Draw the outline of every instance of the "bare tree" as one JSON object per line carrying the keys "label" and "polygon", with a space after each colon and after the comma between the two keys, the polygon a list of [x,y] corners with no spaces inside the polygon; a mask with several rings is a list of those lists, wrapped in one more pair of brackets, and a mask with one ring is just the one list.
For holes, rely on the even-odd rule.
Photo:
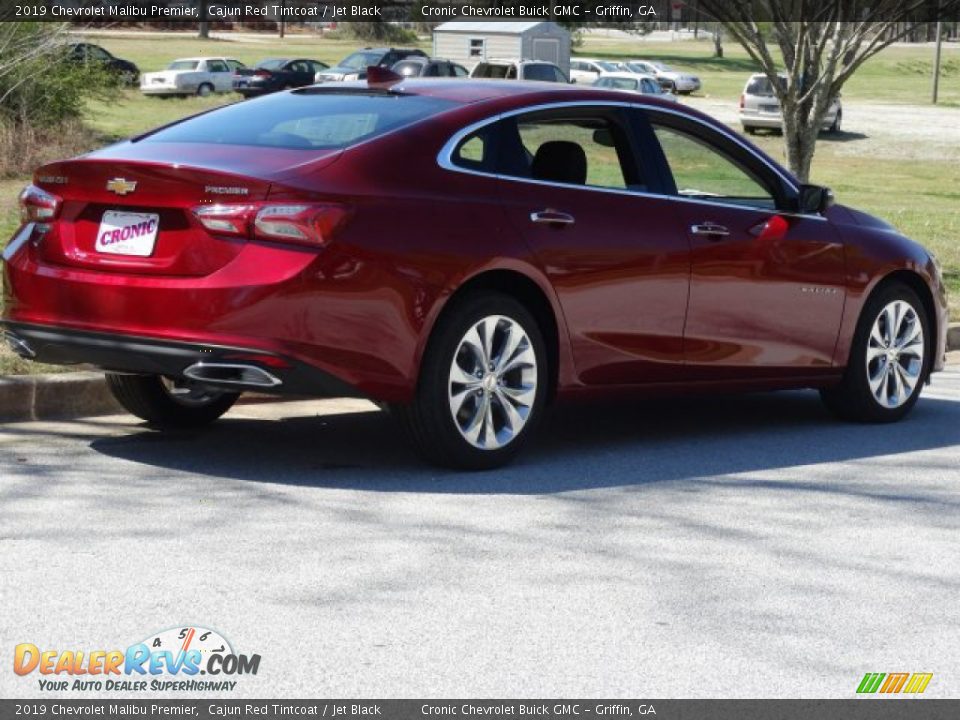
{"label": "bare tree", "polygon": [[[932,11],[930,0],[874,0],[870,3],[852,0],[700,0],[700,9],[721,23],[732,38],[741,44],[767,77],[779,101],[783,116],[783,133],[787,162],[792,172],[805,183],[808,179],[819,131],[833,98],[838,96],[844,84],[867,60],[934,17],[955,13],[960,5],[960,0],[942,0]],[[786,83],[778,79],[781,65],[775,51],[780,52]]]}

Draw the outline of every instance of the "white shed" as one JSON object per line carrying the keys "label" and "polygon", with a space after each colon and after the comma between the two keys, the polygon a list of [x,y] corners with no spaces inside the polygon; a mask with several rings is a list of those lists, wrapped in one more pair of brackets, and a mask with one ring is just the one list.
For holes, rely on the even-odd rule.
{"label": "white shed", "polygon": [[569,31],[552,21],[526,22],[472,22],[452,21],[439,24],[433,31],[433,56],[454,61],[463,64],[469,68],[486,59],[532,59],[553,62],[569,74],[571,39]]}

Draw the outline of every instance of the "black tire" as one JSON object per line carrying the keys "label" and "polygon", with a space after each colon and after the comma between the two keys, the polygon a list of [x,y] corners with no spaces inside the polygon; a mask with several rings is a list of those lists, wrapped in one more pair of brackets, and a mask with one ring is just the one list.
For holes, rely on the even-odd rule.
{"label": "black tire", "polygon": [[171,394],[161,377],[154,375],[126,375],[106,373],[107,386],[115,398],[127,411],[155,427],[168,429],[198,427],[212,423],[229,410],[239,397],[239,393],[231,392],[210,391],[207,398],[183,401]]}
{"label": "black tire", "polygon": [[198,86],[196,94],[201,97],[206,97],[214,93],[215,89],[214,86],[209,83],[202,83]]}
{"label": "black tire", "polygon": [[[893,282],[882,286],[875,291],[864,306],[854,337],[847,366],[841,383],[833,387],[821,389],[821,397],[829,410],[840,419],[858,422],[879,423],[895,422],[903,418],[914,407],[929,376],[931,365],[930,345],[931,339],[929,319],[923,304],[913,289],[901,283]],[[890,304],[898,300],[909,304],[916,314],[923,332],[923,361],[919,376],[908,399],[897,407],[888,407],[881,405],[871,392],[868,375],[867,356],[872,328],[882,310]]]}
{"label": "black tire", "polygon": [[838,111],[834,121],[830,128],[830,134],[839,134],[842,126],[842,111]]}
{"label": "black tire", "polygon": [[756,127],[752,126],[744,126],[744,130],[746,134],[751,135],[755,135],[757,131]]}
{"label": "black tire", "polygon": [[[486,470],[502,466],[512,460],[535,430],[544,411],[550,368],[542,333],[533,315],[519,302],[510,296],[494,292],[483,292],[455,301],[455,305],[447,310],[433,333],[422,361],[415,398],[410,405],[391,405],[391,412],[396,416],[418,454],[429,462],[446,467],[467,470]],[[536,387],[525,423],[509,442],[495,449],[485,449],[474,446],[464,437],[452,413],[449,394],[451,366],[463,340],[471,328],[490,316],[502,316],[519,325],[528,338],[536,362]]]}

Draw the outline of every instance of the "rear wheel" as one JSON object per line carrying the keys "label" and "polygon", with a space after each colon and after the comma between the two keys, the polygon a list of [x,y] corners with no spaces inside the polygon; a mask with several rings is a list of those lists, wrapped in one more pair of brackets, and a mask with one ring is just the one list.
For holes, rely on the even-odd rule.
{"label": "rear wheel", "polygon": [[393,408],[418,452],[429,461],[454,468],[476,470],[495,468],[510,462],[533,431],[543,411],[547,389],[548,363],[544,341],[536,320],[523,305],[511,297],[496,293],[484,293],[459,302],[444,318],[432,337],[423,361],[416,395],[412,404]]}
{"label": "rear wheel", "polygon": [[926,339],[930,337],[929,322],[926,312],[916,293],[910,287],[897,283],[882,288],[869,299],[861,315],[843,380],[838,386],[821,390],[821,395],[828,408],[835,414],[844,419],[866,422],[893,422],[905,416],[917,402],[923,385],[929,375],[930,361]]}
{"label": "rear wheel", "polygon": [[206,97],[212,94],[214,90],[213,86],[208,83],[203,83],[199,85],[197,91],[197,95],[201,97]]}
{"label": "rear wheel", "polygon": [[832,134],[836,134],[840,132],[842,123],[842,111],[838,110],[837,114],[835,118],[828,131],[828,132]]}
{"label": "rear wheel", "polygon": [[753,135],[757,134],[756,133],[756,128],[753,126],[748,126],[744,125],[743,128],[746,134]]}
{"label": "rear wheel", "polygon": [[212,423],[230,409],[239,397],[239,393],[211,389],[189,382],[173,381],[157,375],[126,375],[107,373],[106,377],[108,386],[115,399],[129,412],[155,426],[163,428],[196,427]]}

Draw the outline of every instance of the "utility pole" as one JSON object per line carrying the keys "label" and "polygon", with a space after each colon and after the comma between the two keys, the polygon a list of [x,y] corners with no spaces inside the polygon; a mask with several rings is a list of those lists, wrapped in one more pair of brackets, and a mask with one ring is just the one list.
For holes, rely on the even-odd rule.
{"label": "utility pole", "polygon": [[936,22],[936,36],[935,55],[933,71],[932,94],[932,103],[937,105],[938,99],[938,90],[941,61],[942,35],[942,22]]}

